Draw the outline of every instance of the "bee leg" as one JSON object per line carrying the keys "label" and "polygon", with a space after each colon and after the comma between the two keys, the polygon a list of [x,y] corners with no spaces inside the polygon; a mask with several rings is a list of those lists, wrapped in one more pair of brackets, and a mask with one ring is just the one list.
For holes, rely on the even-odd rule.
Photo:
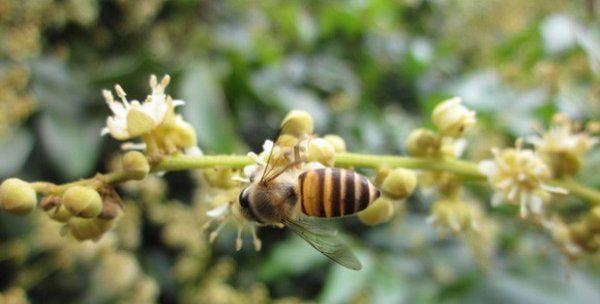
{"label": "bee leg", "polygon": [[243,228],[245,227],[241,226],[238,226],[237,230],[236,245],[236,251],[240,251],[242,249],[243,243],[242,236],[241,238]]}
{"label": "bee leg", "polygon": [[255,251],[260,251],[262,246],[262,242],[258,237],[256,232],[256,228],[255,226],[251,226],[251,230],[253,241]]}

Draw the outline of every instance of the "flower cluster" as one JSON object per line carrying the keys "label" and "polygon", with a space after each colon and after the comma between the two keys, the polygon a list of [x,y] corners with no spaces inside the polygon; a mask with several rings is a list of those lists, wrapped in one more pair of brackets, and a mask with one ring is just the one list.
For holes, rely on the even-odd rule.
{"label": "flower cluster", "polygon": [[549,167],[554,177],[563,177],[576,175],[581,168],[585,154],[598,142],[598,138],[590,136],[587,132],[568,119],[565,115],[558,114],[553,117],[553,124],[547,132],[544,132],[538,136],[533,136],[528,138],[528,142],[532,143],[536,150],[543,160]]}
{"label": "flower cluster", "polygon": [[497,206],[503,203],[514,204],[520,206],[520,216],[525,219],[530,212],[536,215],[541,215],[545,204],[549,201],[552,193],[566,194],[566,190],[559,188],[550,186],[548,182],[551,176],[551,171],[538,154],[531,150],[523,149],[522,145],[522,141],[518,140],[515,148],[501,150],[497,149],[493,149],[494,159],[482,161],[479,165],[479,170],[488,177],[490,184],[496,191],[492,198],[492,206]]}
{"label": "flower cluster", "polygon": [[193,127],[182,119],[182,115],[175,115],[175,108],[186,103],[181,100],[174,100],[164,92],[170,81],[170,77],[166,74],[159,83],[156,76],[152,75],[149,82],[152,93],[142,102],[135,100],[128,101],[125,92],[119,84],[114,87],[120,101],[116,101],[111,91],[103,90],[103,97],[114,115],[107,118],[106,126],[102,131],[102,135],[109,134],[117,140],[124,141],[140,137],[144,143],[140,144],[127,143],[124,148],[139,148],[144,149],[151,160],[158,160],[164,156],[184,152],[190,154],[197,154],[201,153],[197,145],[196,133]]}
{"label": "flower cluster", "polygon": [[600,250],[600,207],[596,206],[578,220],[571,223],[565,223],[559,216],[555,216],[550,219],[542,221],[542,226],[550,232],[553,240],[559,244],[566,256],[573,259],[579,257],[583,252],[596,253]]}

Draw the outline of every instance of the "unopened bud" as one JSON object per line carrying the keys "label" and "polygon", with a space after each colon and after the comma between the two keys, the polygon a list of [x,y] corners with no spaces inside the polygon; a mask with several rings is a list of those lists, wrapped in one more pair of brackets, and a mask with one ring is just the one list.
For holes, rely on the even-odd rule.
{"label": "unopened bud", "polygon": [[324,139],[320,138],[317,138],[310,141],[308,149],[308,155],[307,160],[310,162],[318,162],[325,165],[332,165],[334,161],[335,151],[334,147],[331,143]]}
{"label": "unopened bud", "polygon": [[406,146],[408,154],[412,156],[431,156],[435,154],[440,148],[440,141],[437,135],[433,131],[425,129],[416,129],[411,132],[406,142]]}
{"label": "unopened bud", "polygon": [[59,222],[64,223],[68,222],[72,217],[72,214],[68,211],[64,205],[59,205],[52,209],[47,211],[48,216],[52,219]]}
{"label": "unopened bud", "polygon": [[397,168],[393,170],[386,176],[381,185],[381,190],[385,194],[392,198],[397,199],[402,199],[406,198],[411,195],[415,188],[417,184],[417,179],[416,175],[414,171],[402,168]]}
{"label": "unopened bud", "polygon": [[97,191],[91,188],[82,186],[72,186],[65,191],[62,197],[62,204],[67,208],[69,212],[78,217],[87,218],[92,218],[98,216],[102,209],[102,199]]}
{"label": "unopened bud", "polygon": [[97,240],[112,227],[113,220],[106,220],[98,218],[84,218],[72,217],[68,222],[68,230],[74,238],[80,241],[87,240]]}
{"label": "unopened bud", "polygon": [[234,169],[230,168],[210,168],[202,170],[203,176],[208,184],[213,187],[221,188],[226,189],[234,187],[238,184],[237,181],[233,179],[234,173]]}
{"label": "unopened bud", "polygon": [[282,134],[289,134],[298,137],[302,137],[303,135],[312,134],[314,130],[313,120],[311,115],[308,112],[299,110],[293,110],[284,118],[281,124],[281,130]]}
{"label": "unopened bud", "polygon": [[9,213],[17,215],[24,215],[30,213],[35,208],[37,201],[36,192],[30,184],[17,178],[9,178],[0,185],[0,205],[1,209]]}
{"label": "unopened bud", "polygon": [[374,180],[374,185],[378,187],[381,187],[382,184],[385,179],[389,174],[392,170],[392,168],[386,167],[385,166],[378,169],[377,170]]}
{"label": "unopened bud", "polygon": [[99,218],[107,220],[115,219],[120,215],[124,205],[122,199],[114,189],[111,189],[103,191],[102,196],[102,210],[98,217]]}
{"label": "unopened bud", "polygon": [[587,219],[588,225],[588,226],[592,232],[599,233],[600,231],[600,206],[596,206],[589,211]]}
{"label": "unopened bud", "polygon": [[147,133],[151,131],[155,128],[155,124],[153,118],[136,108],[131,108],[127,114],[127,129],[131,137],[137,137]]}
{"label": "unopened bud", "polygon": [[330,135],[325,135],[323,138],[333,145],[334,149],[336,153],[341,153],[346,152],[346,144],[343,138],[337,135],[333,134],[328,134]]}
{"label": "unopened bud", "polygon": [[372,226],[387,222],[393,217],[394,213],[394,207],[392,202],[390,199],[383,197],[379,197],[370,205],[364,210],[358,213],[357,215],[360,221],[366,225]]}
{"label": "unopened bud", "polygon": [[147,159],[145,155],[140,152],[136,151],[130,151],[125,154],[122,159],[123,170],[132,178],[136,180],[142,180],[147,176],[150,171],[150,166]]}
{"label": "unopened bud", "polygon": [[432,114],[432,119],[441,134],[445,136],[456,137],[460,137],[466,129],[476,123],[475,112],[468,109],[461,104],[461,99],[457,97],[447,100],[436,106]]}
{"label": "unopened bud", "polygon": [[295,137],[295,136],[288,134],[281,134],[277,139],[277,145],[281,147],[292,147],[298,143],[298,138]]}
{"label": "unopened bud", "polygon": [[177,117],[176,122],[176,127],[174,131],[173,141],[176,146],[183,148],[188,148],[197,146],[197,137],[196,132],[193,126],[187,122],[182,119],[181,117]]}

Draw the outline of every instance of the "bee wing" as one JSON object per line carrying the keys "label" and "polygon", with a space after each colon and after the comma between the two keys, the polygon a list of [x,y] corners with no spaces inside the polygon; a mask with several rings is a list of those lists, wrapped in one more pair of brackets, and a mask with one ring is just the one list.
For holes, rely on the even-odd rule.
{"label": "bee wing", "polygon": [[326,256],[331,260],[347,268],[354,270],[360,270],[363,266],[351,251],[349,247],[342,243],[336,236],[335,231],[325,228],[317,222],[311,222],[301,219],[295,220],[287,219],[283,221],[290,229],[301,237],[317,250]]}

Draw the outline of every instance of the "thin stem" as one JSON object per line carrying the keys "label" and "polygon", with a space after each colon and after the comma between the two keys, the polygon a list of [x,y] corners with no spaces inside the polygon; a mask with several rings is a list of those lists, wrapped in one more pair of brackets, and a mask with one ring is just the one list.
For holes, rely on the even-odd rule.
{"label": "thin stem", "polygon": [[253,161],[250,157],[243,155],[224,155],[198,156],[179,155],[175,156],[167,157],[166,158],[152,167],[152,172],[169,171],[177,171],[193,169],[197,169],[215,167],[221,167],[240,168],[253,163]]}
{"label": "thin stem", "polygon": [[[387,166],[426,170],[451,172],[467,180],[483,181],[486,177],[478,169],[476,163],[457,159],[439,158],[425,158],[387,155],[372,155],[352,153],[335,153],[335,165],[342,167],[354,166],[359,167],[378,168]],[[223,155],[199,156],[178,155],[166,157],[152,166],[152,172],[164,172],[217,167],[240,168],[252,164],[253,160],[249,157],[244,155]],[[78,181],[58,186],[53,184],[42,182],[33,183],[34,187],[38,192],[46,195],[51,194],[60,194],[69,187],[76,185],[81,185],[95,187],[100,187],[104,184],[115,184],[135,178],[122,170],[104,175],[99,175],[93,178]],[[551,184],[568,190],[570,194],[581,198],[593,205],[600,205],[600,191],[583,185],[572,179],[567,180],[553,180]]]}
{"label": "thin stem", "polygon": [[586,186],[577,182],[575,179],[569,178],[570,179],[554,180],[552,181],[551,185],[558,187],[568,190],[570,195],[573,195],[581,198],[587,201],[591,204],[596,206],[600,205],[600,191]]}
{"label": "thin stem", "polygon": [[430,158],[407,157],[401,156],[377,155],[370,155],[351,153],[337,153],[335,156],[335,165],[342,166],[354,166],[376,168],[385,166],[394,167],[401,167],[411,169],[417,169],[437,171],[445,171],[454,173],[468,179],[482,180],[486,177],[477,169],[477,164],[470,162],[454,159]]}

